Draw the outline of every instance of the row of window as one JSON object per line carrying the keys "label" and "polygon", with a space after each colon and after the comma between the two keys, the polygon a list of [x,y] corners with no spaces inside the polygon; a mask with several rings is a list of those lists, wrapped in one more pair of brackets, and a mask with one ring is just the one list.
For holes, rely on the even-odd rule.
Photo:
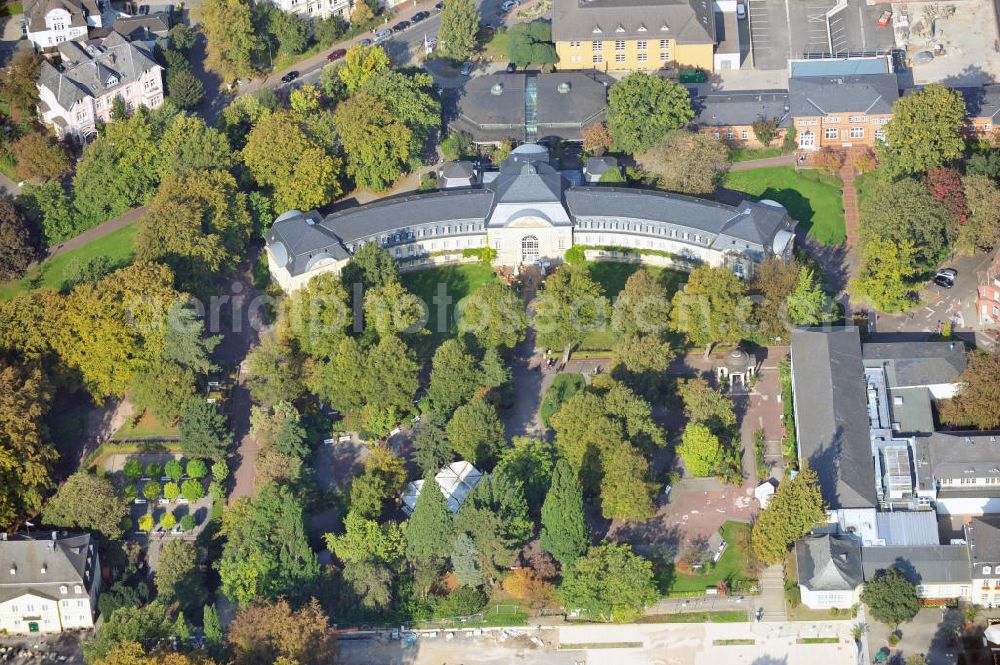
{"label": "row of window", "polygon": [[[740,133],[740,138],[743,140],[749,140],[749,130],[742,130]],[[726,140],[734,140],[736,134],[732,131],[726,131],[725,136]],[[717,140],[721,138],[721,132],[713,132],[713,137]]]}
{"label": "row of window", "polygon": [[[592,62],[595,64],[600,64],[604,62],[603,56],[599,54],[592,55]],[[618,63],[622,63],[626,62],[626,56],[623,54],[616,54],[614,62]],[[648,56],[644,53],[637,54],[637,62],[648,62]],[[669,62],[670,58],[668,53],[665,52],[660,54],[660,62]],[[574,56],[571,60],[575,61],[579,61],[578,57]]]}
{"label": "row of window", "polygon": [[[827,116],[822,118],[822,124],[840,124],[842,120],[840,116]],[[866,116],[848,116],[848,122],[855,124],[862,123],[867,123],[870,119]],[[798,119],[797,124],[801,126],[816,126],[821,123],[816,119]],[[871,118],[871,124],[880,125],[888,124],[890,118]]]}
{"label": "row of window", "polygon": [[606,231],[621,231],[669,237],[697,244],[709,244],[710,238],[701,236],[695,233],[691,233],[659,225],[596,218],[592,220],[582,220],[578,222],[577,229],[582,229]]}
{"label": "row of window", "polygon": [[[648,40],[638,40],[634,42],[638,50],[648,50]],[[615,40],[615,50],[620,51],[625,51],[627,41],[624,40]],[[592,43],[592,51],[603,51],[603,42],[595,39]],[[669,50],[669,39],[662,39],[658,41],[660,50]],[[571,48],[579,48],[583,42],[579,41],[570,41],[569,43]]]}
{"label": "row of window", "polygon": [[[454,248],[450,239],[443,240],[439,248],[437,241],[431,241],[426,248],[423,244],[409,245],[406,249],[406,256],[411,257],[433,251],[454,249],[459,250],[465,248],[479,247],[485,244],[485,237],[479,236],[477,237],[467,238],[464,243],[459,239],[455,239]],[[397,259],[403,258],[403,247],[396,247],[394,252]]]}
{"label": "row of window", "polygon": [[[865,129],[862,127],[852,127],[848,130],[841,130],[837,128],[825,128],[823,137],[827,140],[854,140],[863,139],[865,135]],[[799,143],[800,147],[814,147],[816,144],[816,134],[812,131],[808,130],[799,133]],[[885,141],[885,135],[884,130],[875,130],[875,138],[879,141]]]}
{"label": "row of window", "polygon": [[996,477],[982,478],[977,478],[949,478],[941,479],[941,485],[1000,485],[1000,478]]}
{"label": "row of window", "polygon": [[[474,223],[449,224],[431,227],[418,227],[415,232],[410,229],[402,229],[390,234],[381,235],[378,239],[379,244],[384,247],[394,244],[409,242],[419,238],[456,234],[465,234],[485,231],[485,224],[481,222]],[[376,241],[376,237],[369,237],[347,247],[352,253],[363,244]]]}

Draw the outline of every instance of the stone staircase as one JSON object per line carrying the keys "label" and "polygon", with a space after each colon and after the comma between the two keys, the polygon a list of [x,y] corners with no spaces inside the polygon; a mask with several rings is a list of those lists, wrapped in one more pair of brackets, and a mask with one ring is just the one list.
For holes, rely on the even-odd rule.
{"label": "stone staircase", "polygon": [[784,579],[783,566],[779,564],[770,566],[763,571],[760,576],[761,593],[757,600],[758,607],[763,608],[763,621],[786,621],[784,590]]}

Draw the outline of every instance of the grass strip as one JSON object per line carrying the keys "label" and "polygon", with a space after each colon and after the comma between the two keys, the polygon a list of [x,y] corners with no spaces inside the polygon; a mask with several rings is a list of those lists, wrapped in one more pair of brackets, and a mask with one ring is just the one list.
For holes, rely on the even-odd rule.
{"label": "grass strip", "polygon": [[617,642],[595,643],[563,643],[559,645],[558,650],[574,650],[597,649],[612,649],[639,648],[643,647],[643,642]]}

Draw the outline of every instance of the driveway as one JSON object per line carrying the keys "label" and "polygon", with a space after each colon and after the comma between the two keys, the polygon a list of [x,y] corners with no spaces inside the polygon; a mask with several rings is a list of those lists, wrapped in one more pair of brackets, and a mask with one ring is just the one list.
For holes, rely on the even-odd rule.
{"label": "driveway", "polygon": [[[918,654],[926,655],[928,665],[955,665],[961,645],[952,641],[955,629],[963,624],[964,620],[960,610],[941,608],[922,608],[912,621],[904,624],[899,628],[903,638],[894,651],[905,658]],[[886,646],[890,628],[873,620],[869,622],[868,638],[872,656]]]}
{"label": "driveway", "polygon": [[953,332],[974,332],[980,330],[975,304],[978,284],[978,272],[986,270],[993,256],[979,253],[972,256],[957,256],[942,263],[942,267],[952,267],[959,271],[954,287],[947,289],[930,282],[919,293],[921,305],[906,313],[877,315],[875,332],[897,333],[904,332],[934,332],[946,321],[952,322]]}

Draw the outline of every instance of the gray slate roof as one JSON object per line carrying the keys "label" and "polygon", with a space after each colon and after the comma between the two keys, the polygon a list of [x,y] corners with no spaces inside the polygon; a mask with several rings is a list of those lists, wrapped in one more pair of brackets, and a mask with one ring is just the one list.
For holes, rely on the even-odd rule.
{"label": "gray slate roof", "polygon": [[[995,567],[1000,561],[1000,520],[995,516],[989,517],[972,517],[970,522],[964,525],[965,540],[967,544],[973,577],[997,578]],[[991,573],[985,573],[982,568],[985,564],[991,566]]]}
{"label": "gray slate roof", "polygon": [[789,81],[789,106],[794,117],[810,117],[849,113],[854,114],[888,114],[892,112],[892,105],[899,96],[898,82],[895,74],[872,74],[855,76],[824,76],[792,77]]}
{"label": "gray slate roof", "polygon": [[828,328],[801,328],[793,331],[791,346],[793,388],[800,460],[806,461],[818,474],[823,497],[831,509],[876,507],[877,503],[873,460],[869,435],[866,390],[859,333],[857,326]]}
{"label": "gray slate roof", "polygon": [[799,583],[813,591],[833,591],[854,590],[862,581],[862,567],[861,546],[852,536],[828,534],[806,536],[795,542],[795,550]]}
{"label": "gray slate roof", "polygon": [[987,85],[982,87],[964,88],[958,89],[965,100],[969,117],[976,118],[986,118],[995,121],[1000,115],[1000,85]]}
{"label": "gray slate roof", "polygon": [[143,48],[126,40],[122,35],[112,32],[109,36],[97,42],[92,42],[83,47],[76,42],[65,42],[59,45],[58,49],[63,61],[62,71],[47,61],[43,61],[38,83],[39,87],[45,87],[52,91],[61,106],[68,110],[80,101],[88,97],[97,97],[109,91],[140,79],[145,72],[155,67],[160,67],[151,54]]}
{"label": "gray slate roof", "polygon": [[864,547],[861,551],[864,580],[869,581],[881,570],[887,570],[894,567],[899,569],[913,584],[956,584],[970,581],[970,561],[966,545],[942,545],[936,544],[905,547]]}
{"label": "gray slate roof", "polygon": [[40,32],[48,29],[45,22],[46,15],[51,11],[57,9],[64,9],[70,13],[71,17],[70,26],[75,27],[82,27],[87,25],[86,16],[100,16],[100,11],[95,0],[25,0],[23,4],[24,16],[27,21],[29,32]]}
{"label": "gray slate roof", "polygon": [[[525,120],[525,88],[528,77],[534,78],[536,85],[536,125],[538,139],[555,136],[568,140],[578,141],[582,139],[581,129],[604,120],[607,100],[607,88],[611,81],[600,75],[589,75],[578,72],[560,72],[551,74],[501,73],[467,79],[457,101],[457,117],[451,123],[455,129],[469,132],[477,142],[491,142],[509,138],[518,142],[527,140]],[[568,91],[560,92],[561,84],[568,84]]]}
{"label": "gray slate roof", "polygon": [[553,4],[552,32],[554,41],[585,40],[647,39],[654,40],[673,38],[680,44],[714,44],[716,40],[715,19],[712,0],[555,0]]}
{"label": "gray slate roof", "polygon": [[866,367],[885,367],[890,388],[922,386],[954,383],[965,368],[967,361],[964,345],[960,343],[942,341],[940,342],[908,342],[866,343],[863,347],[863,359]]}
{"label": "gray slate roof", "polygon": [[[918,465],[926,466],[935,478],[1000,478],[1000,432],[935,432],[928,436],[916,438]],[[981,496],[988,488],[961,488],[976,492],[976,496]],[[949,488],[941,488],[943,493]]]}
{"label": "gray slate roof", "polygon": [[[91,534],[63,535],[53,541],[49,533],[37,532],[29,536],[25,534],[13,534],[0,543],[0,603],[22,595],[27,591],[51,598],[87,598],[94,575],[87,581],[85,574],[91,538]],[[68,585],[67,594],[60,594],[60,585]],[[74,593],[73,585],[81,585],[81,593]],[[10,574],[12,567],[15,572]]]}
{"label": "gray slate roof", "polygon": [[486,186],[495,193],[495,203],[562,203],[563,193],[568,184],[558,171],[547,162],[519,154],[513,154],[501,164],[501,175]]}
{"label": "gray slate roof", "polygon": [[163,11],[145,15],[122,17],[116,18],[112,25],[112,30],[119,33],[129,40],[147,40],[167,37],[170,29],[170,16]]}
{"label": "gray slate roof", "polygon": [[789,97],[787,91],[743,91],[712,93],[698,96],[696,89],[692,99],[692,107],[696,114],[693,122],[699,126],[714,127],[749,125],[759,119],[777,119],[779,127],[791,127],[791,115],[789,111]]}

